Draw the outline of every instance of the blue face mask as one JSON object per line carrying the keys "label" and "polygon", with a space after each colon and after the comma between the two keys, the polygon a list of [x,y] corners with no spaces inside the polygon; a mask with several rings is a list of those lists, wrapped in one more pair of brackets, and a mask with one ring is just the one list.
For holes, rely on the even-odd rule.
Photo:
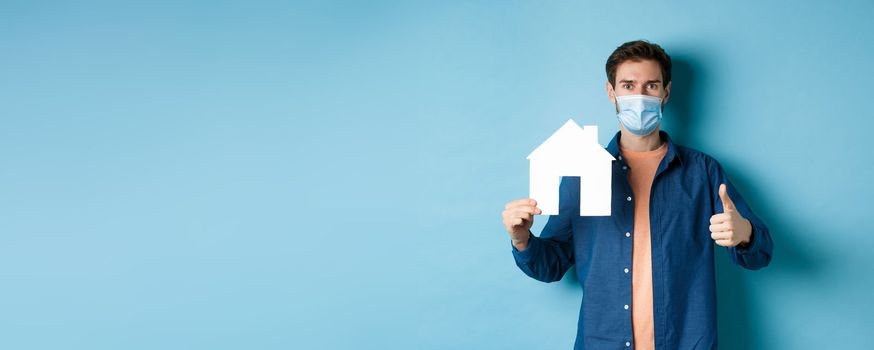
{"label": "blue face mask", "polygon": [[617,117],[625,128],[632,133],[639,136],[644,136],[653,132],[659,123],[662,117],[662,110],[661,108],[662,98],[653,96],[643,95],[630,95],[620,96],[616,95],[616,100],[618,112]]}

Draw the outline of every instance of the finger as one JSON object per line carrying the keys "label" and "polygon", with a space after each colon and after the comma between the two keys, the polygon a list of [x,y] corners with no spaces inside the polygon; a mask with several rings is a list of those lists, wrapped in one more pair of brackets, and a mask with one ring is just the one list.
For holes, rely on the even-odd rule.
{"label": "finger", "polygon": [[538,208],[533,206],[524,205],[509,209],[510,212],[517,212],[517,211],[535,215],[539,214],[542,211]]}
{"label": "finger", "polygon": [[530,221],[533,220],[533,215],[530,213],[523,211],[516,211],[511,214],[511,218],[521,218],[521,219]]}
{"label": "finger", "polygon": [[730,231],[732,230],[732,226],[728,224],[723,223],[721,224],[714,224],[709,227],[710,232],[721,232]]}
{"label": "finger", "polygon": [[502,221],[504,222],[505,226],[509,227],[512,226],[511,222],[510,211],[506,210],[502,212]]}
{"label": "finger", "polygon": [[732,233],[730,232],[712,232],[711,235],[711,239],[716,240],[726,240],[731,239]]}
{"label": "finger", "polygon": [[720,239],[722,240],[714,240],[714,242],[718,245],[725,247],[730,247],[731,245],[731,244],[730,240],[724,239]]}
{"label": "finger", "polygon": [[533,213],[526,211],[514,211],[512,215],[512,216],[516,217],[520,217],[524,219],[529,220],[533,219]]}
{"label": "finger", "polygon": [[503,220],[508,222],[516,218],[523,218],[532,215],[523,210],[522,211],[515,209],[510,209],[502,211],[502,216]]}
{"label": "finger", "polygon": [[513,217],[513,211],[511,210],[505,210],[503,211],[505,212],[501,213],[501,217],[504,218],[504,222],[509,222]]}
{"label": "finger", "polygon": [[711,216],[710,223],[713,224],[720,224],[730,219],[730,215],[724,213],[721,213]]}
{"label": "finger", "polygon": [[505,207],[505,209],[511,209],[511,208],[523,205],[537,206],[536,205],[537,202],[533,199],[529,198],[524,198],[526,199],[522,199],[514,200],[508,203]]}
{"label": "finger", "polygon": [[719,190],[719,194],[723,205],[724,211],[734,210],[735,208],[733,201],[730,199],[727,193],[727,188],[725,184],[724,183],[720,185]]}

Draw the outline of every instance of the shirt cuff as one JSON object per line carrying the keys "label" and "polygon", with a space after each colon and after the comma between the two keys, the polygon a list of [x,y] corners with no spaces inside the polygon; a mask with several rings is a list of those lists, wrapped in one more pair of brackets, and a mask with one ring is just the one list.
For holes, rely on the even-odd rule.
{"label": "shirt cuff", "polygon": [[538,237],[534,236],[529,229],[529,237],[528,241],[527,246],[523,251],[519,251],[512,243],[512,239],[510,242],[513,255],[517,262],[525,264],[532,260],[541,244]]}

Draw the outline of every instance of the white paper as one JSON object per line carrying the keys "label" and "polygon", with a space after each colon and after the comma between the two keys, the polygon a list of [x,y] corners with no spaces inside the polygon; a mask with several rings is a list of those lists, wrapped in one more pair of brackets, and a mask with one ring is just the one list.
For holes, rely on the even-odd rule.
{"label": "white paper", "polygon": [[611,216],[611,196],[612,162],[616,159],[598,143],[598,131],[595,125],[580,126],[570,119],[528,156],[530,169],[530,198],[537,200],[537,205],[542,211],[541,215],[557,215],[559,211],[559,185],[562,176],[580,176],[580,216]]}

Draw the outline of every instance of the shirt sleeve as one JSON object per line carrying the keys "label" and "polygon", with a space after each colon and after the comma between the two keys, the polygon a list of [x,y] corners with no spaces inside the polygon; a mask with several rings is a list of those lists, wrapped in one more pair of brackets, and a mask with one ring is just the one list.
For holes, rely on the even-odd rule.
{"label": "shirt sleeve", "polygon": [[728,248],[729,255],[732,263],[750,270],[757,270],[766,267],[771,261],[773,249],[773,242],[768,228],[765,224],[751,209],[742,196],[727,177],[721,165],[714,160],[715,167],[714,171],[716,175],[711,177],[714,181],[711,185],[712,191],[712,198],[714,198],[714,207],[718,213],[725,212],[718,192],[720,184],[726,184],[727,193],[735,205],[739,213],[745,218],[750,221],[752,228],[752,232],[749,244],[745,247],[737,246]]}
{"label": "shirt sleeve", "polygon": [[579,178],[570,178],[566,177],[561,179],[560,190],[560,201],[559,214],[550,216],[539,238],[529,231],[529,240],[526,248],[521,252],[511,244],[511,248],[516,264],[526,275],[543,282],[550,282],[559,281],[574,263],[573,242],[572,215],[579,215],[579,207],[573,204],[578,195],[574,196],[571,189],[573,180]]}

